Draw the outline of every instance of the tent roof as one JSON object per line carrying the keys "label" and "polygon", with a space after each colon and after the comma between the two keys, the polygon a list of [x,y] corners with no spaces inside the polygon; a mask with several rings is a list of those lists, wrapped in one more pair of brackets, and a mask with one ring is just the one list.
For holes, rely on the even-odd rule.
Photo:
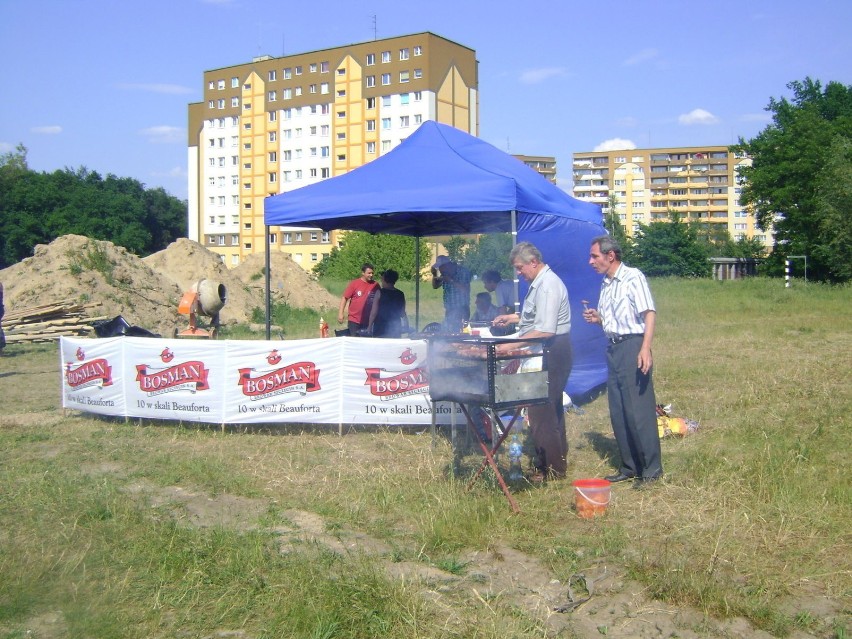
{"label": "tent roof", "polygon": [[307,226],[328,230],[339,229],[420,236],[447,235],[512,231],[511,212],[550,215],[601,224],[600,207],[573,198],[521,162],[486,142],[448,125],[427,121],[392,151],[346,174],[288,192],[266,198],[264,216],[266,225]]}

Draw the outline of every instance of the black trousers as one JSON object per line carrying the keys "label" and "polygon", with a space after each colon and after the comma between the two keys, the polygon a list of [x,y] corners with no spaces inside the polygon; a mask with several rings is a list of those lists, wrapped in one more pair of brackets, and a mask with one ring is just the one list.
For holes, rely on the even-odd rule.
{"label": "black trousers", "polygon": [[539,470],[553,477],[564,477],[567,471],[567,456],[568,448],[563,401],[563,394],[572,366],[572,351],[569,333],[552,337],[547,343],[544,349],[544,359],[548,374],[548,403],[529,406],[527,410],[531,432],[539,461]]}
{"label": "black trousers", "polygon": [[642,337],[635,337],[616,344],[610,344],[607,349],[608,376],[607,393],[612,426],[621,457],[620,473],[631,476],[653,478],[662,476],[661,450],[657,424],[656,405],[651,369],[644,375],[637,366],[638,356],[642,343]]}

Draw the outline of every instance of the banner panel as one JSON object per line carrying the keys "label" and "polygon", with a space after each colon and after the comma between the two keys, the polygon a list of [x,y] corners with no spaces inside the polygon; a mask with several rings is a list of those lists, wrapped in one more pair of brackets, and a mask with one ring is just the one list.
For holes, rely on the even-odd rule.
{"label": "banner panel", "polygon": [[229,423],[258,423],[277,422],[338,424],[342,391],[340,372],[342,347],[338,339],[311,339],[278,341],[228,341],[226,354],[225,421]]}
{"label": "banner panel", "polygon": [[225,351],[224,344],[215,340],[167,339],[124,337],[125,365],[127,375],[126,392],[127,412],[128,416],[201,422],[222,423],[225,391]]}
{"label": "banner panel", "polygon": [[124,415],[126,410],[125,397],[122,337],[93,340],[60,337],[60,358],[62,374],[62,408],[81,410],[88,412],[114,416]]}

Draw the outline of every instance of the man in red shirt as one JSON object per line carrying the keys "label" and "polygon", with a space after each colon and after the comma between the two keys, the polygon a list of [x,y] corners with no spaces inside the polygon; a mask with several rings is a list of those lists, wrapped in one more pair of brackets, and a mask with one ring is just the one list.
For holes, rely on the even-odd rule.
{"label": "man in red shirt", "polygon": [[338,323],[343,324],[348,303],[348,328],[350,336],[358,336],[360,331],[368,327],[371,305],[379,288],[379,284],[374,279],[374,268],[372,264],[364,263],[361,269],[361,276],[348,284],[340,300],[338,316]]}

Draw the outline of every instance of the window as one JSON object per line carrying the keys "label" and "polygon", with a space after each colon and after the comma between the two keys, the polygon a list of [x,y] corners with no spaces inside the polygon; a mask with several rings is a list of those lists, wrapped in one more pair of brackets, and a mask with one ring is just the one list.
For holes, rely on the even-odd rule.
{"label": "window", "polygon": [[317,86],[316,84],[313,84],[309,85],[309,93],[314,94],[316,94],[317,90]]}
{"label": "window", "polygon": [[295,235],[295,241],[297,242],[301,242],[302,240],[302,232],[297,232]]}
{"label": "window", "polygon": [[275,70],[270,70],[268,73],[268,80],[271,81],[276,81],[277,79],[277,71]]}
{"label": "window", "polygon": [[336,139],[339,141],[345,140],[346,138],[346,133],[344,132],[338,132],[336,135]]}
{"label": "window", "polygon": [[292,234],[289,232],[285,232],[283,235],[283,243],[287,244],[291,244],[292,242]]}
{"label": "window", "polygon": [[345,119],[346,115],[345,109],[341,111],[338,111],[336,115],[338,119]]}
{"label": "window", "polygon": [[328,94],[329,92],[329,83],[325,82],[322,82],[320,86],[320,93],[323,94]]}
{"label": "window", "polygon": [[225,107],[225,101],[224,99],[221,99],[217,100],[217,108],[220,109],[224,109]]}
{"label": "window", "polygon": [[330,147],[328,146],[322,146],[321,148],[320,146],[320,151],[321,157],[326,158],[330,156]]}
{"label": "window", "polygon": [[231,106],[234,107],[239,107],[240,103],[240,98],[238,97],[232,97],[231,100]]}
{"label": "window", "polygon": [[[270,232],[269,237],[270,244],[274,244],[277,243],[277,237],[275,233],[271,233]],[[232,237],[237,238],[237,235]]]}
{"label": "window", "polygon": [[277,162],[277,153],[276,151],[272,151],[268,153],[269,157],[268,161],[271,162]]}
{"label": "window", "polygon": [[400,117],[400,126],[401,128],[405,128],[409,127],[409,116],[405,115]]}
{"label": "window", "polygon": [[269,142],[276,142],[277,138],[277,132],[272,130],[269,134],[268,138]]}
{"label": "window", "polygon": [[376,79],[375,75],[370,75],[366,77],[366,86],[369,87],[375,87],[376,85]]}
{"label": "window", "polygon": [[318,254],[316,253],[311,253],[310,255],[312,263],[313,262],[317,262],[318,260]]}
{"label": "window", "polygon": [[273,90],[274,91],[269,91],[267,97],[268,101],[272,102],[277,100],[277,92]]}
{"label": "window", "polygon": [[310,126],[309,129],[309,135],[312,136],[316,136],[317,134],[317,127],[315,126]]}
{"label": "window", "polygon": [[302,95],[302,88],[303,87],[299,86],[295,88],[295,96],[297,96],[297,97]]}
{"label": "window", "polygon": [[422,92],[418,91],[414,92],[414,100],[415,102],[419,102],[422,101]]}
{"label": "window", "polygon": [[317,147],[310,147],[309,153],[311,157],[316,157],[317,155]]}
{"label": "window", "polygon": [[320,172],[322,177],[320,178],[325,179],[330,177],[330,169],[328,168],[321,168]]}
{"label": "window", "polygon": [[399,50],[399,59],[401,60],[405,60],[409,59],[409,54],[410,50],[408,48],[404,48]]}
{"label": "window", "polygon": [[409,94],[407,93],[404,93],[400,94],[400,104],[403,105],[408,105],[409,103]]}
{"label": "window", "polygon": [[283,161],[288,162],[292,160],[292,151],[290,150],[285,150],[283,153]]}
{"label": "window", "polygon": [[390,107],[391,105],[391,96],[387,95],[388,96],[382,96],[382,106],[385,107]]}
{"label": "window", "polygon": [[237,77],[232,77],[231,80],[231,88],[238,88],[239,86],[239,78]]}
{"label": "window", "polygon": [[382,147],[382,151],[383,153],[389,151],[391,147],[391,141],[389,140],[382,140],[381,147]]}
{"label": "window", "polygon": [[316,178],[317,176],[317,169],[315,168],[310,168],[309,171],[309,176],[312,178]]}
{"label": "window", "polygon": [[301,170],[296,170],[295,173],[295,178],[296,180],[300,180],[302,179],[303,171]]}
{"label": "window", "polygon": [[276,111],[272,111],[268,113],[268,120],[269,122],[273,122],[277,121],[277,113]]}
{"label": "window", "polygon": [[282,90],[282,99],[287,100],[292,99],[292,89],[288,88]]}
{"label": "window", "polygon": [[274,172],[269,172],[268,176],[270,184],[271,183],[273,183],[277,181],[277,174]]}
{"label": "window", "polygon": [[320,133],[321,137],[328,137],[330,132],[330,126],[328,125],[321,125],[320,128]]}
{"label": "window", "polygon": [[[323,73],[328,73],[329,71],[329,63],[328,61],[324,61],[320,63],[320,72]],[[338,70],[341,71],[343,70]]]}
{"label": "window", "polygon": [[422,114],[415,114],[414,117],[414,123],[417,124],[421,124],[422,122]]}
{"label": "window", "polygon": [[423,75],[422,69],[418,68],[415,68],[417,69],[414,69],[414,79],[420,79],[424,76]]}
{"label": "window", "polygon": [[225,83],[224,79],[222,79],[217,81],[217,88],[220,90],[224,90],[225,88]]}
{"label": "window", "polygon": [[389,85],[391,80],[391,74],[389,73],[383,73],[381,77],[381,81],[382,85]]}
{"label": "window", "polygon": [[407,71],[401,71],[399,75],[399,80],[401,83],[405,83],[409,82],[410,78],[410,72],[406,70]]}
{"label": "window", "polygon": [[337,161],[339,161],[341,162],[346,160],[346,154],[344,153],[339,153],[337,156]]}
{"label": "window", "polygon": [[387,117],[386,118],[382,118],[382,129],[385,130],[389,130],[391,127],[391,118]]}
{"label": "window", "polygon": [[292,69],[290,68],[285,68],[283,71],[283,78],[286,79],[291,79],[292,77]]}
{"label": "window", "polygon": [[317,71],[317,65],[316,63],[313,63],[309,64],[309,72],[312,73],[316,73]]}
{"label": "window", "polygon": [[421,56],[422,54],[422,46],[418,45],[417,45],[413,47],[414,56]]}
{"label": "window", "polygon": [[338,76],[344,76],[346,73],[346,69],[344,68],[338,68],[336,72]]}
{"label": "window", "polygon": [[211,81],[208,82],[208,90],[214,90],[215,88],[215,82],[211,80]]}
{"label": "window", "polygon": [[369,131],[375,131],[376,129],[376,119],[366,120],[366,130]]}
{"label": "window", "polygon": [[303,66],[299,65],[295,67],[295,74],[298,75],[302,75],[302,67]]}
{"label": "window", "polygon": [[371,142],[367,142],[366,149],[367,153],[370,154],[375,154],[376,152],[376,143],[372,141]]}
{"label": "window", "polygon": [[292,129],[284,129],[282,132],[282,136],[284,140],[292,139]]}
{"label": "window", "polygon": [[376,98],[374,97],[368,97],[366,101],[366,107],[368,110],[375,109],[376,107]]}
{"label": "window", "polygon": [[391,52],[389,51],[383,51],[381,55],[382,56],[381,61],[382,59],[382,63],[389,63],[391,60]]}
{"label": "window", "polygon": [[336,94],[338,98],[341,98],[346,96],[346,90],[344,89],[341,89],[337,90]]}
{"label": "window", "polygon": [[372,53],[368,53],[366,57],[366,64],[367,66],[371,66],[375,65],[376,61],[376,55]]}

